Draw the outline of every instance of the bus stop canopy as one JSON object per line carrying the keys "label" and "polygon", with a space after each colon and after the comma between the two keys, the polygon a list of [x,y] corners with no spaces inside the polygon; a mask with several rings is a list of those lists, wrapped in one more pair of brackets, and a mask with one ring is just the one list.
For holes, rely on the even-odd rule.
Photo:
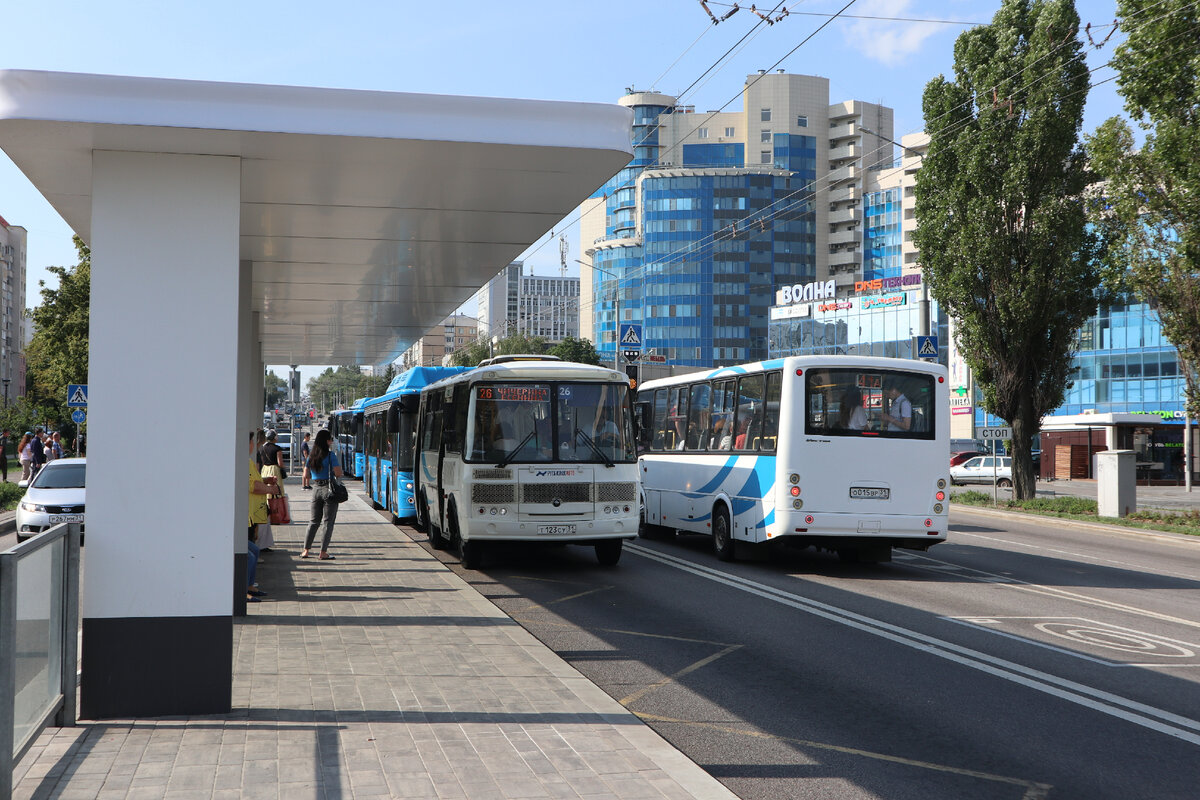
{"label": "bus stop canopy", "polygon": [[381,363],[392,360],[549,229],[631,158],[630,110],[613,105],[222,83],[30,71],[0,71],[0,145],[86,243],[91,235],[93,153],[107,151],[236,156],[241,159],[240,258],[252,264],[252,304],[258,313],[263,363]]}

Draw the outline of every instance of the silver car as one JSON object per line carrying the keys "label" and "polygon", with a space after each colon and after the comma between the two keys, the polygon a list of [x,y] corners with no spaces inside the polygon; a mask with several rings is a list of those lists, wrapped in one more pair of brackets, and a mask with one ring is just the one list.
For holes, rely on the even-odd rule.
{"label": "silver car", "polygon": [[961,464],[949,467],[951,484],[966,484],[970,483],[991,484],[994,478],[997,485],[1001,487],[1012,487],[1011,457],[977,456]]}

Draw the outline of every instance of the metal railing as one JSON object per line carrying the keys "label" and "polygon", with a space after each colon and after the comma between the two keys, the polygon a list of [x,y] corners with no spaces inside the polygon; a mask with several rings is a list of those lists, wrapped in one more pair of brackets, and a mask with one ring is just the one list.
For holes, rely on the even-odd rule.
{"label": "metal railing", "polygon": [[62,727],[75,726],[79,611],[80,523],[60,524],[0,554],[0,800],[11,800],[13,769],[49,723]]}

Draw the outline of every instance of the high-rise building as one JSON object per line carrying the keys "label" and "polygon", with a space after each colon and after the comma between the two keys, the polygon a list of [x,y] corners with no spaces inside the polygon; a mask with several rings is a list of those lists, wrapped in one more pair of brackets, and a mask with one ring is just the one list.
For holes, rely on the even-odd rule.
{"label": "high-rise building", "polygon": [[548,276],[525,274],[523,262],[516,260],[480,289],[476,296],[481,334],[503,337],[518,334],[541,338],[551,344],[579,335],[579,308],[580,278],[573,276]]}
{"label": "high-rise building", "polygon": [[702,367],[741,363],[767,357],[768,315],[778,285],[817,281],[823,290],[831,277],[838,290],[853,285],[861,270],[863,254],[862,202],[868,168],[892,162],[892,110],[860,100],[829,104],[827,78],[762,72],[746,78],[742,111],[700,114],[663,94],[631,91],[618,102],[634,110],[634,160],[582,205],[582,315],[603,359],[614,357],[619,322],[641,323],[644,348],[666,357],[669,365]]}
{"label": "high-rise building", "polygon": [[0,299],[0,381],[3,385],[3,395],[7,398],[22,396],[25,391],[24,348],[26,341],[25,305],[26,299],[26,253],[27,231],[22,227],[9,224],[4,218],[0,216],[0,277],[3,293]]}
{"label": "high-rise building", "polygon": [[402,370],[418,366],[444,366],[447,358],[453,354],[455,350],[474,342],[480,336],[478,319],[465,315],[452,315],[433,328],[414,344],[402,355],[399,365]]}

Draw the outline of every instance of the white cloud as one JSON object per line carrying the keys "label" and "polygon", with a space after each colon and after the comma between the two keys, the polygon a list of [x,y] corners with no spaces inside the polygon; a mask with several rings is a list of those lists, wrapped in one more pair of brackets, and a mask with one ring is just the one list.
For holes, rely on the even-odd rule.
{"label": "white cloud", "polygon": [[[855,19],[847,21],[842,30],[847,44],[870,59],[888,66],[897,66],[904,63],[911,56],[920,51],[926,39],[946,28],[944,24]],[[862,0],[853,6],[848,13],[860,16],[901,17],[920,17],[925,15],[912,9],[910,0]]]}

